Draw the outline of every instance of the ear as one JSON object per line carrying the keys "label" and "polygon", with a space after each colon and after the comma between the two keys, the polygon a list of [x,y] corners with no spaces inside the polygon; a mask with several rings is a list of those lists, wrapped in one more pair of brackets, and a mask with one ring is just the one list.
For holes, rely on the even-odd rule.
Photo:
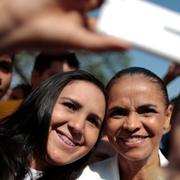
{"label": "ear", "polygon": [[171,118],[173,110],[173,106],[170,104],[167,109],[165,113],[165,119],[163,128],[164,130],[164,134],[170,131],[171,127]]}

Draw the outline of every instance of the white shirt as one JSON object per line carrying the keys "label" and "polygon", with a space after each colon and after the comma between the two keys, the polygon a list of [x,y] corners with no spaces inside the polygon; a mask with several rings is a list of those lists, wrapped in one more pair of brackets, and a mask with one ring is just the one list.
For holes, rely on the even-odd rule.
{"label": "white shirt", "polygon": [[[102,161],[100,161],[87,166],[85,168],[82,173],[77,179],[78,180],[85,180],[89,179],[96,180],[120,180],[119,170],[118,163],[118,157],[117,155]],[[164,157],[162,153],[159,151],[160,164],[162,167],[167,165],[168,164],[168,160]]]}
{"label": "white shirt", "polygon": [[43,174],[43,172],[32,168],[31,167],[28,173],[27,173],[24,179],[25,180],[36,180],[42,176]]}

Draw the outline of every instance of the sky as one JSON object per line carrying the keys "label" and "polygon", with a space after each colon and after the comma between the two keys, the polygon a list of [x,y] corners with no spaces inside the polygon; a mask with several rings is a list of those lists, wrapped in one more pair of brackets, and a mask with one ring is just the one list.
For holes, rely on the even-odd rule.
{"label": "sky", "polygon": [[[166,73],[167,72],[169,67],[172,62],[164,58],[162,58],[146,52],[134,48],[130,50],[129,49],[128,53],[131,59],[131,65],[129,66],[138,66],[146,68],[152,71],[158,75],[159,77],[163,78]],[[148,0],[151,2],[178,12],[180,13],[180,0]],[[180,93],[180,77],[178,77],[167,86],[170,99],[171,99],[176,96]],[[95,12],[96,16],[98,13],[99,12]],[[157,15],[155,14],[151,14],[155,16]]]}

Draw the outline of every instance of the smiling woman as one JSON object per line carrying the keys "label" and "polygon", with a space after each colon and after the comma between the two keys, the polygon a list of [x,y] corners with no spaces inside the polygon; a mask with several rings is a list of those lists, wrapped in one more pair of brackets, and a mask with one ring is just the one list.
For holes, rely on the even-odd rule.
{"label": "smiling woman", "polygon": [[162,80],[150,71],[143,68],[133,67],[121,71],[112,78],[107,87],[108,93],[108,102],[106,126],[107,127],[106,131],[110,142],[116,151],[117,155],[104,161],[96,163],[86,168],[83,173],[79,178],[81,180],[88,176],[92,179],[119,180],[134,180],[141,179],[145,180],[158,179],[163,179],[160,174],[155,174],[158,176],[154,178],[154,173],[160,166],[164,166],[168,163],[164,156],[160,153],[159,148],[160,140],[163,134],[169,130],[171,114],[172,114],[172,107],[169,103],[166,86],[164,84]]}
{"label": "smiling woman", "polygon": [[44,82],[32,92],[13,115],[1,121],[0,128],[0,180],[14,179],[18,180],[23,179],[27,180],[34,179],[75,179],[76,175],[80,169],[85,163],[98,139],[104,119],[106,106],[105,93],[104,86],[95,77],[88,73],[83,71],[74,71],[55,75]]}

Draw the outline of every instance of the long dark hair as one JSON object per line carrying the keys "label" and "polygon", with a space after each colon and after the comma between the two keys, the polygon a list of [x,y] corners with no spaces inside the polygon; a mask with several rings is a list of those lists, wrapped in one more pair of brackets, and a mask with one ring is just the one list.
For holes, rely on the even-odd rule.
{"label": "long dark hair", "polygon": [[[50,122],[53,109],[56,101],[59,95],[65,86],[70,82],[76,80],[81,80],[90,82],[94,84],[101,90],[106,98],[106,95],[104,87],[102,83],[89,73],[84,71],[78,70],[80,71],[69,72],[57,74],[51,77],[45,81],[29,94],[29,95],[24,101],[16,112],[10,116],[0,121],[0,174],[0,180],[15,179],[19,180],[24,178],[25,174],[29,171],[29,167],[32,160],[33,152],[40,152],[41,158],[44,158],[46,153],[46,146]],[[48,179],[56,179],[58,172],[60,177],[64,175],[64,179],[70,179],[70,171],[74,172],[78,170],[79,166],[83,165],[86,161],[89,155],[89,154],[83,158],[69,165],[64,166],[60,167],[51,167],[45,170],[45,175],[42,179]],[[63,169],[63,174],[60,174],[61,169]],[[52,174],[54,178],[50,177]]]}

